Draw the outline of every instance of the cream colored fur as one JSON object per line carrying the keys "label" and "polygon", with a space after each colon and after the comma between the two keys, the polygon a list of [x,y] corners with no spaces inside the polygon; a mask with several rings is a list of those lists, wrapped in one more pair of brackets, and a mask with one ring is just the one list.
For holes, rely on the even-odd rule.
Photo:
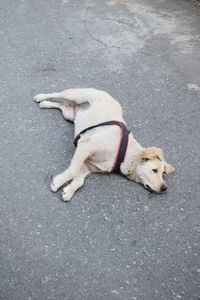
{"label": "cream colored fur", "polygon": [[[51,190],[55,192],[68,181],[72,181],[63,189],[62,198],[65,202],[71,199],[75,191],[83,185],[85,177],[92,172],[111,172],[114,165],[120,138],[120,130],[118,126],[103,126],[88,131],[81,136],[69,167],[65,171],[54,178],[51,184]],[[34,100],[39,103],[40,108],[57,108],[61,110],[65,119],[73,121],[75,126],[75,137],[84,129],[95,124],[112,120],[116,120],[125,123],[122,114],[122,109],[119,103],[107,93],[102,91],[91,88],[83,89],[71,89],[65,90],[59,93],[43,94],[39,94],[34,97]],[[129,178],[141,183],[147,188],[156,192],[161,192],[161,187],[165,185],[163,178],[163,172],[170,173],[176,171],[172,166],[165,162],[162,150],[157,148],[144,148],[136,141],[130,132],[125,160],[121,165],[121,172]],[[71,103],[72,107],[65,103],[46,101],[46,100],[55,98],[65,100]]]}

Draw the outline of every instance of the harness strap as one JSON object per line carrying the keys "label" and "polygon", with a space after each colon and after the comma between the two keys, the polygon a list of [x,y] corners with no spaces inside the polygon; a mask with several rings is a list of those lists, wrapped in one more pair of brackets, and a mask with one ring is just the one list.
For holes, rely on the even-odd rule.
{"label": "harness strap", "polygon": [[108,121],[106,122],[100,123],[89,127],[81,131],[75,138],[74,143],[75,147],[77,147],[77,143],[81,136],[83,134],[89,130],[90,130],[97,127],[109,125],[116,125],[120,127],[121,131],[120,140],[119,144],[115,161],[114,166],[112,170],[112,172],[121,173],[120,170],[120,166],[121,164],[124,160],[127,148],[128,142],[128,136],[130,132],[127,128],[125,124],[121,122],[117,121]]}

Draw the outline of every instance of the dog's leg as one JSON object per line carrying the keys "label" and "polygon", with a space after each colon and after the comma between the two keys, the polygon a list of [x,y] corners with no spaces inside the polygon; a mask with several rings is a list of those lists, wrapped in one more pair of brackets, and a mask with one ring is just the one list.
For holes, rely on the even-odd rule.
{"label": "dog's leg", "polygon": [[40,102],[39,105],[40,108],[57,108],[61,110],[64,118],[70,121],[74,121],[75,115],[75,106],[70,106],[66,104],[57,102],[43,101],[44,102]]}
{"label": "dog's leg", "polygon": [[93,153],[94,153],[94,147],[88,141],[89,138],[83,138],[79,140],[78,145],[71,162],[69,167],[62,173],[53,178],[53,180],[51,184],[51,189],[54,193],[55,192],[64,184],[68,181],[75,177],[78,174],[81,167],[86,159]]}
{"label": "dog's leg", "polygon": [[63,92],[54,92],[56,93],[44,94],[38,94],[32,99],[36,100],[34,101],[38,103],[43,101],[46,100],[55,98],[60,99],[64,99],[64,97]]}
{"label": "dog's leg", "polygon": [[104,99],[113,99],[109,94],[103,91],[97,90],[93,88],[82,88],[78,89],[68,89],[63,91],[59,93],[43,94],[39,94],[34,97],[34,100],[37,102],[41,102],[45,100],[55,98],[67,100],[71,102],[76,104],[80,104],[88,102],[98,101]]}
{"label": "dog's leg", "polygon": [[84,180],[85,178],[90,172],[86,165],[84,164],[83,164],[79,172],[73,179],[71,183],[69,184],[63,189],[62,196],[63,201],[69,201],[72,197],[76,190],[77,190],[84,184]]}

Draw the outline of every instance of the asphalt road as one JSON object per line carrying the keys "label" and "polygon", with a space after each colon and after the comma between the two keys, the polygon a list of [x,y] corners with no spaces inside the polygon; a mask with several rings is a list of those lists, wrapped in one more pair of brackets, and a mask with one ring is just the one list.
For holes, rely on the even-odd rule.
{"label": "asphalt road", "polygon": [[[1,0],[0,5],[0,127],[0,195],[1,217],[0,221],[1,253],[0,298],[4,300],[31,300],[46,299],[85,300],[127,300],[176,299],[197,300],[199,296],[199,276],[200,272],[199,255],[199,181],[200,81],[200,9],[193,1],[179,0],[109,0],[89,1],[73,0]],[[162,195],[149,194],[142,186],[116,175],[92,175],[87,178],[85,186],[78,191],[70,203],[63,203],[58,194],[52,193],[49,188],[52,174],[60,173],[68,165],[73,153],[73,125],[66,122],[56,110],[40,110],[32,100],[32,96],[38,93],[59,91],[71,87],[93,87],[107,91],[119,100],[123,107],[125,119],[139,142],[145,146],[157,146],[164,149],[166,159],[176,167],[176,174],[167,177],[168,191]]]}

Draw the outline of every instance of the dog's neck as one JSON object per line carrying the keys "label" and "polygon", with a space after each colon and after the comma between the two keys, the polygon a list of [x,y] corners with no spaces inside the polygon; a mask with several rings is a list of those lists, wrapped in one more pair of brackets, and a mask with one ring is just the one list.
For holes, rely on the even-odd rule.
{"label": "dog's neck", "polygon": [[127,178],[137,181],[137,178],[136,169],[139,158],[140,153],[142,149],[142,147],[134,138],[132,134],[133,133],[130,133],[128,142],[127,149],[124,161],[121,165],[120,169],[123,175],[124,174]]}

